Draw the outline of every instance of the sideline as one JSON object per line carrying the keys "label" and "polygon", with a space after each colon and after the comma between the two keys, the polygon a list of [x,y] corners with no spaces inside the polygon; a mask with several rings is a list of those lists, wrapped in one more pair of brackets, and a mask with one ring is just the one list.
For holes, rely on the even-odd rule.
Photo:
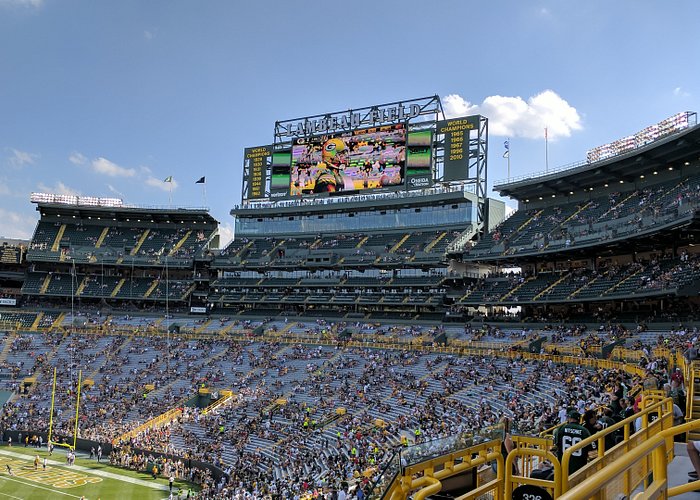
{"label": "sideline", "polygon": [[14,499],[19,500],[23,500],[20,498],[15,496],[0,492],[0,495]]}
{"label": "sideline", "polygon": [[[57,466],[66,470],[73,470],[82,472],[96,476],[102,477],[150,488],[155,490],[168,491],[169,487],[166,485],[159,484],[136,478],[133,478],[110,472],[90,468],[78,465],[68,466],[64,463],[53,460],[47,460],[47,465]],[[34,459],[30,456],[25,454],[4,450],[0,450],[0,455],[7,456],[31,462]]]}

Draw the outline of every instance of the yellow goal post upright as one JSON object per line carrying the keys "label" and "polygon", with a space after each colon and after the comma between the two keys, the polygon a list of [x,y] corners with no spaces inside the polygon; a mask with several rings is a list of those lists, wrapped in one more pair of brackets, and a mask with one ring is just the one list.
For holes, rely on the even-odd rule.
{"label": "yellow goal post upright", "polygon": [[55,401],[56,384],[57,374],[57,368],[54,367],[50,414],[48,437],[47,438],[47,446],[53,444],[57,446],[67,447],[70,450],[75,450],[77,439],[79,419],[79,409],[82,378],[82,370],[79,371],[79,375],[77,389],[77,396],[75,410],[75,421],[73,439],[72,444],[66,443],[53,442],[52,438],[53,436],[53,421]]}

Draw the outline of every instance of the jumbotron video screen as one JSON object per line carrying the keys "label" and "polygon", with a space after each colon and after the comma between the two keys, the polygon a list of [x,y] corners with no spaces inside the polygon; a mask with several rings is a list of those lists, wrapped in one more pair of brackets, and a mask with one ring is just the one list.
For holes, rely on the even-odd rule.
{"label": "jumbotron video screen", "polygon": [[438,95],[411,100],[275,122],[274,144],[245,149],[242,200],[311,200],[324,197],[420,190],[433,187],[436,182],[467,180],[478,162],[470,164],[470,158],[486,158],[478,151],[485,146],[486,121],[477,116],[439,120],[442,110]]}
{"label": "jumbotron video screen", "polygon": [[290,196],[328,192],[354,191],[403,185],[405,177],[406,153],[406,130],[403,124],[359,130],[341,134],[297,139],[292,147],[290,185]]}

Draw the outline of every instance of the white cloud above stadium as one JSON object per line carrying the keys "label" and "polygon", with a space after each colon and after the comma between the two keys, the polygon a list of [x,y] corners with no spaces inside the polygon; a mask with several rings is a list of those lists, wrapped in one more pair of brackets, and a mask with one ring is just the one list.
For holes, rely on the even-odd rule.
{"label": "white cloud above stadium", "polygon": [[531,97],[526,100],[519,96],[514,97],[497,95],[486,97],[481,104],[474,104],[457,94],[449,94],[442,100],[447,117],[453,117],[479,114],[489,117],[489,134],[494,136],[513,137],[521,137],[531,139],[542,139],[546,128],[549,141],[564,137],[570,137],[572,133],[583,129],[582,120],[578,110],[552,90],[546,90],[536,95]]}

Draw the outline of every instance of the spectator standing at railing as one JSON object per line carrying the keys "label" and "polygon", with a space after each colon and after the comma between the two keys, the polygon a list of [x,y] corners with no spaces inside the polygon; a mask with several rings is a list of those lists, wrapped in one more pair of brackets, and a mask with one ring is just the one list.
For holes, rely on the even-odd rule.
{"label": "spectator standing at railing", "polygon": [[[555,433],[554,440],[557,450],[557,457],[561,463],[565,451],[590,436],[589,431],[579,423],[581,418],[580,412],[572,409],[568,414],[568,422],[557,429]],[[571,454],[568,473],[571,474],[581,468],[586,464],[588,457],[588,452],[592,449],[590,445],[577,450]]]}

